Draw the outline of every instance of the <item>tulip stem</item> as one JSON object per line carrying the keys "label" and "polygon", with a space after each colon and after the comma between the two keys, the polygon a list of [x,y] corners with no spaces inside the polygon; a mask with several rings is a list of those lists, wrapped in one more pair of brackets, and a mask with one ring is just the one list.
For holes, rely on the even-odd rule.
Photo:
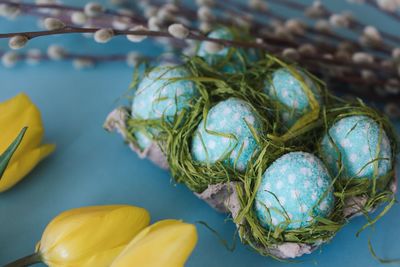
{"label": "tulip stem", "polygon": [[7,264],[2,267],[21,267],[28,266],[42,262],[40,254],[36,253],[35,253],[19,259],[13,262]]}

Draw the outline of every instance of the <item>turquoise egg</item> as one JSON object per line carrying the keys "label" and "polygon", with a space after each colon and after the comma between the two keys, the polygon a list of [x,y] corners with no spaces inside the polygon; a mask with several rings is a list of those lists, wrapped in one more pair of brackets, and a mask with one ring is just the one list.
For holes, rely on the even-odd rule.
{"label": "turquoise egg", "polygon": [[255,212],[260,222],[264,227],[273,229],[278,226],[284,229],[296,229],[309,226],[315,222],[315,218],[320,217],[326,218],[332,212],[334,205],[334,197],[331,188],[332,179],[322,161],[312,154],[303,152],[292,152],[282,156],[272,163],[267,169],[263,175],[260,186],[256,194],[255,203]]}
{"label": "turquoise egg", "polygon": [[[180,114],[184,110],[189,110],[195,99],[199,94],[195,82],[188,80],[173,80],[192,76],[190,72],[185,68],[181,67],[161,67],[152,69],[141,81],[134,95],[132,103],[132,117],[137,119],[150,120],[158,120],[162,119],[167,122],[173,123],[175,116]],[[156,134],[153,129],[149,129],[149,133],[145,134],[139,131],[134,134],[137,139],[139,146],[144,149],[150,146],[151,142],[150,136]]]}
{"label": "turquoise egg", "polygon": [[163,118],[170,122],[173,121],[174,116],[185,109],[189,109],[194,100],[198,94],[195,83],[189,80],[173,80],[192,76],[190,72],[183,67],[169,67],[165,68],[156,68],[150,71],[143,79],[140,83],[134,95],[132,106],[132,115],[134,118],[138,118],[146,120],[155,120]]}
{"label": "turquoise egg", "polygon": [[340,168],[339,159],[339,154],[341,157],[341,163],[343,170],[341,174],[341,178],[373,178],[377,167],[378,177],[386,174],[392,169],[392,155],[390,141],[385,131],[381,129],[377,122],[367,116],[358,115],[345,117],[333,124],[329,130],[330,139],[327,133],[321,141],[321,154],[333,176],[337,176]]}
{"label": "turquoise egg", "polygon": [[[271,81],[267,81],[265,89],[266,94],[283,105],[280,115],[283,122],[286,127],[291,127],[298,119],[311,110],[311,107],[309,99],[299,80],[287,68],[282,68],[275,71],[272,75]],[[321,103],[321,97],[317,85],[304,72],[297,70],[299,75],[303,78],[305,84],[310,88],[318,102]]]}
{"label": "turquoise egg", "polygon": [[[197,55],[201,57],[211,66],[220,68],[222,72],[229,73],[243,72],[245,69],[245,60],[255,61],[257,57],[254,50],[250,50],[246,54],[243,49],[236,49],[231,55],[230,47],[226,47],[215,53],[211,53],[207,52],[206,47],[206,42],[201,42],[198,50]],[[223,28],[219,28],[209,33],[207,37],[228,40],[233,40],[234,38],[233,34],[227,29]],[[229,56],[231,60],[227,60]]]}
{"label": "turquoise egg", "polygon": [[207,163],[213,163],[223,160],[229,166],[233,167],[239,171],[244,171],[249,161],[257,151],[259,147],[251,130],[252,127],[259,137],[262,133],[262,123],[250,105],[246,102],[237,98],[230,98],[220,102],[209,110],[206,119],[201,121],[195,132],[193,137],[191,151],[193,159],[198,162]]}

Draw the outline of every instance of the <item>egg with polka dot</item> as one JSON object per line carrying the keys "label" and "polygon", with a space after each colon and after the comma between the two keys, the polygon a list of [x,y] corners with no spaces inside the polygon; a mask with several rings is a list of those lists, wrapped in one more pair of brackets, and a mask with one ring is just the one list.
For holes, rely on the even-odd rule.
{"label": "egg with polka dot", "polygon": [[298,119],[307,113],[311,111],[311,106],[309,97],[306,90],[302,85],[302,81],[310,89],[317,102],[321,105],[322,98],[317,85],[311,78],[302,71],[297,69],[294,69],[295,74],[287,68],[280,68],[273,72],[271,80],[266,82],[265,91],[272,99],[277,101],[283,106],[279,112],[281,118],[284,126],[289,127],[293,126]]}
{"label": "egg with polka dot", "polygon": [[[241,49],[226,47],[218,51],[211,53],[206,48],[208,42],[201,42],[198,50],[197,55],[201,57],[211,66],[215,67],[219,69],[225,73],[229,73],[244,72],[246,65],[245,60],[247,59],[253,61],[257,58],[255,50],[250,50],[246,53]],[[208,36],[210,38],[222,39],[227,40],[234,40],[234,36],[231,31],[225,28],[219,28],[209,33]]]}
{"label": "egg with polka dot", "polygon": [[[195,99],[199,94],[194,82],[183,78],[192,76],[190,72],[183,66],[168,66],[155,68],[145,75],[134,94],[132,104],[132,117],[136,119],[151,120],[158,120],[163,119],[168,122],[173,123],[176,115],[178,115],[184,110],[189,110]],[[144,134],[138,131],[135,135],[142,150],[150,145],[149,134]],[[150,133],[154,134],[151,128]]]}
{"label": "egg with polka dot", "polygon": [[331,186],[332,179],[322,161],[313,154],[302,152],[291,152],[280,157],[271,164],[264,173],[262,177],[261,183],[256,193],[255,204],[255,212],[261,224],[268,229],[273,229],[277,227],[289,230],[303,228],[312,225],[317,217],[321,217],[325,218],[331,214],[334,206],[334,198]]}
{"label": "egg with polka dot", "polygon": [[248,103],[238,98],[231,98],[220,102],[210,109],[205,120],[203,119],[198,126],[193,137],[191,149],[192,156],[195,161],[205,163],[214,163],[222,160],[227,165],[234,168],[238,171],[244,171],[253,155],[258,151],[259,146],[256,140],[256,136],[253,135],[251,127],[258,136],[262,136],[262,124],[259,118]]}
{"label": "egg with polka dot", "polygon": [[[388,173],[392,167],[392,155],[390,141],[386,133],[375,120],[370,117],[361,115],[343,117],[332,125],[329,130],[329,135],[326,133],[321,142],[321,155],[326,162],[333,176],[337,176],[342,164],[343,170],[339,177],[348,179],[355,178],[367,178],[371,179],[375,177],[375,170],[378,178]],[[340,156],[341,162],[338,161]]]}

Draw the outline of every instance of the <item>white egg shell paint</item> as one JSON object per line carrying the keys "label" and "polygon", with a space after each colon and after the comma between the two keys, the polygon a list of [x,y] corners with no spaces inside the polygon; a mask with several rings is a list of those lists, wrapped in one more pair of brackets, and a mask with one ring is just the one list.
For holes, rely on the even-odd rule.
{"label": "white egg shell paint", "polygon": [[331,188],[332,180],[326,168],[320,159],[312,154],[303,152],[292,152],[282,156],[272,163],[267,169],[263,175],[260,186],[256,194],[255,205],[255,211],[260,222],[263,226],[269,229],[273,229],[278,226],[287,229],[296,229],[309,226],[314,222],[316,217],[328,217],[334,208],[334,197]]}
{"label": "white egg shell paint", "polygon": [[[255,137],[251,131],[249,125],[253,128],[257,135],[261,136],[262,132],[262,124],[260,120],[254,112],[250,105],[244,101],[237,98],[230,98],[217,104],[209,110],[206,120],[206,126],[204,118],[200,123],[193,136],[191,151],[193,160],[204,163],[214,163],[223,159],[225,160],[225,163],[239,171],[244,171],[249,161],[258,149],[258,145]],[[221,136],[222,133],[226,136]]]}
{"label": "white egg shell paint", "polygon": [[338,175],[339,169],[339,155],[341,155],[341,163],[343,166],[343,170],[341,174],[341,178],[373,178],[375,169],[377,168],[378,177],[386,174],[392,169],[392,155],[390,141],[385,131],[380,128],[379,124],[370,117],[356,115],[358,116],[349,116],[341,119],[332,125],[329,130],[329,134],[332,139],[332,143],[327,133],[323,138],[321,142],[321,157],[328,163],[328,167],[331,172],[332,176]]}
{"label": "white egg shell paint", "polygon": [[[273,99],[278,101],[286,108],[279,113],[285,126],[290,127],[302,116],[311,110],[310,102],[306,92],[302,86],[300,81],[286,68],[282,68],[275,71],[272,75],[272,81],[266,81],[265,93]],[[318,102],[321,103],[321,96],[316,85],[304,72],[297,70],[299,75],[303,78],[305,84],[310,88]]]}

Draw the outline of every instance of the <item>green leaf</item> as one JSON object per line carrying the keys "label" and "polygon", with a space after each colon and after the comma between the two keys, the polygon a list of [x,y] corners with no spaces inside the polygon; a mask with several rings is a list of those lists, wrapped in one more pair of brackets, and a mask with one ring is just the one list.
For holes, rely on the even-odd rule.
{"label": "green leaf", "polygon": [[27,130],[27,127],[24,127],[20,132],[16,138],[6,150],[1,156],[0,154],[0,181],[8,165],[10,160],[20,144]]}

